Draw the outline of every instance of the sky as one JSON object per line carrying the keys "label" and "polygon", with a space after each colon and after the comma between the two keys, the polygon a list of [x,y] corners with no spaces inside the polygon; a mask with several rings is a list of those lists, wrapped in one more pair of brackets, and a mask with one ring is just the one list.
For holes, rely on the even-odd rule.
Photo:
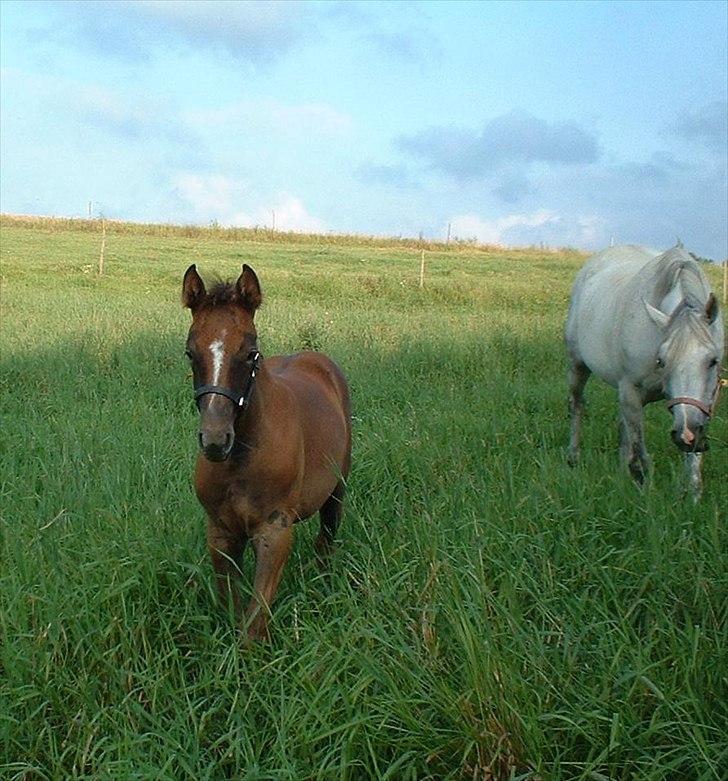
{"label": "sky", "polygon": [[696,254],[720,260],[728,256],[728,2],[336,2],[252,2],[148,0],[1,1],[0,11],[0,210],[9,213],[79,216],[93,215],[135,221],[277,227],[283,230],[445,238],[475,239],[488,243],[598,249],[613,242],[668,248],[679,238]]}

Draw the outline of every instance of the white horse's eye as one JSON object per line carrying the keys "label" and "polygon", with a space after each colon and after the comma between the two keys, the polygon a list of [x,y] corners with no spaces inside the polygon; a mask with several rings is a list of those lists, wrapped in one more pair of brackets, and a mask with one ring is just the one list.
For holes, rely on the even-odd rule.
{"label": "white horse's eye", "polygon": [[718,362],[718,360],[717,358],[713,358],[709,363],[709,368],[712,368],[716,366]]}
{"label": "white horse's eye", "polygon": [[664,368],[664,363],[662,359],[658,357],[656,360],[656,364],[658,368]]}

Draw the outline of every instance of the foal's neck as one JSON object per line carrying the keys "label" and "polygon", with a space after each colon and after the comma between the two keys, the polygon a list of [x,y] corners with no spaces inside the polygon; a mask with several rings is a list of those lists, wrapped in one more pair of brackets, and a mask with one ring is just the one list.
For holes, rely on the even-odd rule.
{"label": "foal's neck", "polygon": [[269,376],[264,365],[260,365],[250,391],[249,400],[244,409],[237,417],[234,428],[235,432],[234,448],[242,454],[255,448],[259,441],[261,424],[266,406],[265,396],[269,380]]}

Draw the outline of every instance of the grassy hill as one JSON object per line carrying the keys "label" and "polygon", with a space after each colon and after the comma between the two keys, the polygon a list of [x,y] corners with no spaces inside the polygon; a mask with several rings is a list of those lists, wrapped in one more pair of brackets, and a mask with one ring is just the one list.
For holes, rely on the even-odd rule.
{"label": "grassy hill", "polygon": [[[568,429],[562,329],[572,277],[584,259],[579,253],[426,243],[424,288],[419,289],[420,242],[107,223],[104,276],[97,275],[101,235],[99,222],[1,218],[2,257],[0,518],[0,769],[8,778],[281,779],[721,779],[728,762],[727,420],[724,403],[712,424],[705,497],[697,508],[680,496],[681,459],[669,440],[669,418],[662,404],[648,408],[646,431],[656,470],[651,488],[640,493],[618,469],[615,393],[595,383],[589,387],[583,465],[572,471],[562,457]],[[320,576],[311,551],[318,521],[301,524],[273,611],[271,644],[243,651],[226,614],[218,608],[204,543],[204,515],[189,484],[196,451],[196,416],[183,349],[190,315],[178,304],[182,274],[193,261],[204,276],[236,277],[244,261],[257,271],[266,300],[256,322],[264,355],[315,347],[335,357],[350,380],[354,405],[354,466],[331,579]]]}

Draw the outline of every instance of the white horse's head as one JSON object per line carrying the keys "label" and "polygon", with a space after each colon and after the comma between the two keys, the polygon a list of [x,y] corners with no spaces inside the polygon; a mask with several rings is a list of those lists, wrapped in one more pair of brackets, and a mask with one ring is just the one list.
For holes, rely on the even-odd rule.
{"label": "white horse's head", "polygon": [[685,298],[677,307],[672,314],[668,315],[645,301],[645,307],[650,318],[660,330],[662,339],[656,358],[657,368],[661,375],[663,391],[673,417],[672,440],[683,452],[702,452],[707,449],[705,427],[712,414],[717,395],[720,365],[723,355],[723,340],[716,297],[711,293],[704,305]]}

